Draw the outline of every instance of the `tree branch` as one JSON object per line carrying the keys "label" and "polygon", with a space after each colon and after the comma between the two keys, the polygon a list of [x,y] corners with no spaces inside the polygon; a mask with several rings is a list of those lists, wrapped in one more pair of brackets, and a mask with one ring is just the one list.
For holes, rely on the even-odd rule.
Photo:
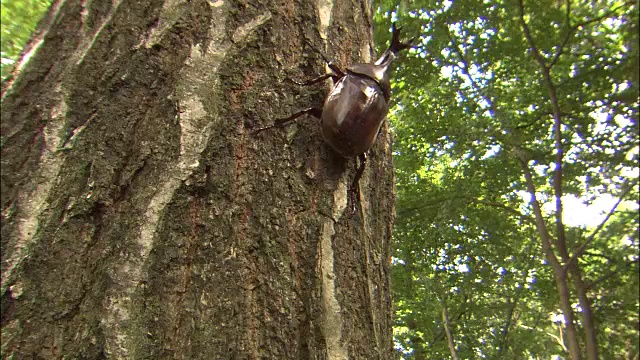
{"label": "tree branch", "polygon": [[468,199],[468,203],[480,204],[505,210],[507,212],[522,219],[524,221],[534,225],[536,224],[535,219],[530,217],[515,209],[500,203],[487,201],[483,200],[473,199]]}
{"label": "tree branch", "polygon": [[562,257],[566,254],[566,242],[564,224],[562,218],[563,209],[562,202],[563,188],[562,190],[563,164],[562,123],[561,112],[555,86],[552,80],[550,72],[550,68],[546,63],[544,58],[536,46],[528,26],[524,18],[524,7],[523,0],[519,0],[520,18],[521,25],[526,38],[534,57],[540,66],[544,81],[548,91],[553,110],[555,142],[555,147],[556,153],[553,185],[554,191],[556,210],[555,214],[556,218],[557,237],[558,248]]}
{"label": "tree branch", "polygon": [[[540,66],[543,80],[546,85],[553,112],[553,127],[556,155],[553,182],[556,210],[555,215],[556,219],[557,247],[560,257],[564,263],[570,265],[559,270],[561,273],[555,273],[559,286],[560,296],[562,303],[571,299],[563,299],[564,295],[569,296],[569,292],[566,288],[566,269],[569,269],[572,275],[580,305],[582,309],[583,325],[586,337],[586,344],[587,355],[590,360],[598,359],[597,338],[589,301],[581,272],[576,263],[570,263],[569,254],[567,250],[565,228],[562,217],[563,209],[562,197],[563,193],[562,181],[563,177],[563,160],[562,117],[555,85],[551,76],[550,69],[541,53],[537,48],[528,26],[524,18],[524,7],[523,0],[519,0],[520,20],[525,36],[535,58]],[[569,309],[564,310],[571,357],[577,360],[581,358],[581,352],[573,320],[568,320],[567,315],[572,311],[569,304]],[[562,304],[564,308],[568,304]]]}
{"label": "tree branch", "polygon": [[535,185],[533,181],[533,177],[527,163],[526,158],[521,149],[514,148],[517,157],[520,162],[526,181],[528,191],[531,197],[531,201],[536,221],[537,228],[541,238],[543,251],[553,270],[559,295],[560,304],[564,317],[566,325],[569,343],[570,354],[573,360],[582,360],[576,329],[574,322],[574,317],[566,275],[561,264],[552,249],[551,238],[545,223],[540,204],[537,199]]}
{"label": "tree branch", "polygon": [[565,19],[567,31],[563,40],[552,59],[549,65],[549,68],[553,67],[563,52],[564,48],[575,31],[571,26],[570,15],[571,4],[571,0],[566,0],[566,10]]}
{"label": "tree branch", "polygon": [[446,308],[443,304],[442,307],[442,315],[444,327],[448,342],[448,344],[452,357],[453,360],[459,360],[459,358],[456,351],[455,345],[449,326],[449,322]]}
{"label": "tree branch", "polygon": [[529,28],[527,24],[524,19],[524,7],[523,0],[519,0],[520,21],[522,26],[525,37],[531,49],[533,55],[536,60],[545,71],[547,69],[546,62],[539,50],[535,45],[535,41],[534,41]]}
{"label": "tree branch", "polygon": [[615,269],[603,275],[586,286],[590,289],[593,289],[595,286],[601,282],[606,280],[614,275],[618,274],[621,270],[626,270],[630,267],[635,263],[637,263],[637,259],[636,261],[625,262],[625,263],[619,266]]}
{"label": "tree branch", "polygon": [[638,180],[637,178],[624,189],[615,205],[610,209],[606,216],[603,220],[596,228],[587,239],[578,249],[568,261],[565,265],[565,272],[569,267],[570,265],[576,261],[579,257],[583,255],[586,249],[593,241],[595,237],[608,221],[615,212],[617,208],[628,194],[630,194],[631,189],[637,184]]}
{"label": "tree branch", "polygon": [[521,164],[527,186],[527,190],[531,197],[531,203],[533,208],[537,230],[541,237],[543,250],[547,259],[554,269],[562,268],[557,258],[553,252],[551,242],[551,237],[547,228],[538,199],[537,199],[535,186],[532,174],[523,155],[516,153],[516,155]]}
{"label": "tree branch", "polygon": [[615,7],[599,16],[592,18],[576,24],[572,28],[576,30],[587,25],[591,24],[591,23],[600,21],[608,18],[615,14],[619,9],[632,5],[633,5],[637,2],[634,1],[628,1],[616,7]]}
{"label": "tree branch", "polygon": [[484,205],[501,209],[510,214],[518,217],[525,222],[536,225],[535,219],[522,213],[516,209],[500,203],[482,200],[468,196],[453,196],[434,200],[428,202],[424,202],[418,206],[406,207],[398,211],[398,215],[404,216],[411,211],[414,211],[426,208],[430,206],[437,205],[450,200],[464,200],[466,204]]}

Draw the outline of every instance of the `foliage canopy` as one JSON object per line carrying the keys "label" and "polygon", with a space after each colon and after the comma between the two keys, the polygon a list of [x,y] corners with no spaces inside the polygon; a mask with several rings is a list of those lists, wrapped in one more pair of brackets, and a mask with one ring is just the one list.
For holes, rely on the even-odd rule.
{"label": "foliage canopy", "polygon": [[[560,265],[573,267],[568,285],[581,352],[587,355],[579,288],[586,294],[593,313],[598,349],[602,358],[638,358],[638,23],[636,2],[614,1],[428,1],[378,1],[376,11],[376,38],[383,45],[392,19],[402,25],[406,34],[419,34],[419,46],[399,63],[393,90],[396,104],[390,117],[395,135],[394,147],[398,195],[398,207],[392,277],[395,294],[396,346],[405,358],[521,358],[568,357],[567,331],[551,257],[557,257]],[[605,214],[588,221],[575,213],[584,210],[585,202],[592,208],[606,204]],[[547,232],[551,249],[546,253],[542,234]],[[534,201],[542,209],[537,218]],[[445,327],[442,312],[448,313]],[[563,207],[555,207],[558,197]]]}
{"label": "foliage canopy", "polygon": [[0,25],[0,34],[1,76],[4,77],[15,62],[40,18],[51,3],[51,0],[1,0]]}

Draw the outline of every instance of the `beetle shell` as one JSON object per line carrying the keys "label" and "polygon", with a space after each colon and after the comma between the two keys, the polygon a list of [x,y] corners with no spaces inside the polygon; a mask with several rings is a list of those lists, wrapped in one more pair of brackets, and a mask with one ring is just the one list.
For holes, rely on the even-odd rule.
{"label": "beetle shell", "polygon": [[325,141],[337,152],[345,157],[357,156],[369,150],[375,142],[380,128],[388,111],[388,103],[383,90],[378,82],[368,77],[347,71],[344,77],[340,78],[331,91],[325,101],[322,113],[322,131]]}
{"label": "beetle shell", "polygon": [[385,98],[388,102],[390,97],[390,93],[389,66],[391,62],[391,58],[388,61],[381,65],[369,64],[354,64],[346,69],[351,73],[370,78],[374,80],[378,83],[382,90]]}

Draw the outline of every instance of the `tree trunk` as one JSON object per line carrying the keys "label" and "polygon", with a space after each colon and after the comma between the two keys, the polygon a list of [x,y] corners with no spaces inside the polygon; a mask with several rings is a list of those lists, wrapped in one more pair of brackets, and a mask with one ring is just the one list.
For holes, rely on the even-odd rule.
{"label": "tree trunk", "polygon": [[452,335],[450,329],[448,315],[445,305],[443,303],[442,307],[442,311],[443,325],[445,331],[450,352],[453,360],[459,360],[459,358],[457,354],[455,343]]}
{"label": "tree trunk", "polygon": [[393,357],[389,279],[390,241],[394,196],[390,140],[386,125],[369,157],[356,204],[351,204],[347,192],[355,173],[354,160],[340,158],[323,143],[317,119],[303,118],[293,125],[252,135],[253,130],[302,108],[321,104],[329,86],[302,88],[284,79],[304,80],[325,71],[321,58],[308,44],[325,51],[342,65],[370,60],[371,25],[367,1],[334,3],[330,0],[268,1],[60,1],[55,2],[27,48],[13,78],[2,85],[2,353],[5,358],[236,359],[389,359]]}

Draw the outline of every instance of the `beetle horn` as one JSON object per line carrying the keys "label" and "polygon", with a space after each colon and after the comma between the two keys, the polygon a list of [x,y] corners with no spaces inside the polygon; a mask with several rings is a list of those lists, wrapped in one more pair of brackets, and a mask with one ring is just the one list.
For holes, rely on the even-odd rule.
{"label": "beetle horn", "polygon": [[395,22],[392,25],[392,38],[391,43],[388,50],[396,55],[401,50],[409,48],[413,46],[413,42],[415,38],[410,39],[408,42],[404,43],[400,42],[400,37],[401,27],[397,28]]}
{"label": "beetle horn", "polygon": [[400,41],[400,35],[401,27],[397,28],[394,22],[392,25],[392,38],[390,46],[374,64],[381,66],[388,67],[391,61],[396,57],[398,52],[404,49],[412,47],[414,39],[410,39],[408,42],[404,43]]}

